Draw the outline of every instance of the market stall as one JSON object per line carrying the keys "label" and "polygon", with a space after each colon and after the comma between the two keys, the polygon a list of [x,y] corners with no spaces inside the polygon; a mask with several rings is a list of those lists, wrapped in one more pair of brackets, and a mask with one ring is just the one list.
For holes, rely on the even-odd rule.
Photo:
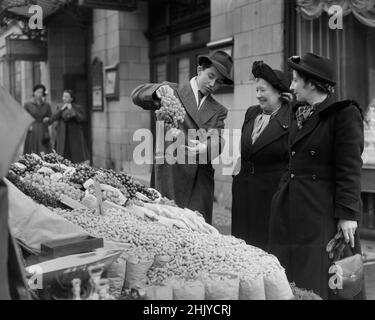
{"label": "market stall", "polygon": [[10,196],[10,223],[12,231],[25,250],[42,259],[25,269],[36,279],[43,278],[45,286],[34,294],[40,298],[54,299],[121,299],[140,298],[145,299],[246,300],[318,298],[314,295],[290,285],[283,269],[276,257],[231,236],[223,236],[213,227],[205,222],[200,214],[185,208],[179,208],[170,200],[162,197],[158,191],[146,187],[125,173],[104,169],[96,169],[87,165],[74,165],[56,154],[40,155],[24,155],[11,166],[7,179]]}

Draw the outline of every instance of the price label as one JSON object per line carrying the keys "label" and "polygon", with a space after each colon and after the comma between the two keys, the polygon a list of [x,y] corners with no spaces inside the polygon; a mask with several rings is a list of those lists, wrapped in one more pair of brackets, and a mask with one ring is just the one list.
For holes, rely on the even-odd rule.
{"label": "price label", "polygon": [[94,185],[95,195],[97,199],[97,212],[99,215],[103,215],[104,214],[103,207],[103,202],[101,189],[100,184],[96,181],[94,181]]}
{"label": "price label", "polygon": [[73,199],[65,195],[61,195],[60,198],[60,202],[61,202],[69,207],[74,210],[75,209],[77,209],[88,208],[80,203],[80,202]]}

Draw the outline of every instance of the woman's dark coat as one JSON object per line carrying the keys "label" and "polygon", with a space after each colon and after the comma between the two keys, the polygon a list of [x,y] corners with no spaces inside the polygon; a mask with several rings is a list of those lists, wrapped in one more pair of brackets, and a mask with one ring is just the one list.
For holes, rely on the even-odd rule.
{"label": "woman's dark coat", "polygon": [[328,278],[328,270],[331,263],[325,249],[328,242],[337,233],[337,223],[339,219],[354,220],[359,220],[361,212],[361,173],[362,161],[361,156],[364,144],[363,125],[361,111],[354,101],[343,101],[335,103],[331,97],[319,105],[316,110],[304,125],[302,129],[298,130],[294,113],[291,118],[290,133],[290,151],[289,169],[282,177],[279,188],[273,199],[271,209],[270,236],[270,251],[276,255],[285,269],[289,280],[295,282],[297,286],[305,289],[312,290],[324,299],[329,298]]}
{"label": "woman's dark coat", "polygon": [[[88,149],[84,135],[82,124],[86,119],[84,108],[78,104],[72,103],[72,110],[62,110],[63,105],[59,105],[51,118],[51,122],[58,121],[56,128],[56,133],[55,148],[56,152],[75,163],[83,162],[89,159],[89,154]],[[68,119],[64,119],[64,117],[68,112],[72,114]]]}
{"label": "woman's dark coat", "polygon": [[286,169],[288,162],[288,131],[290,108],[288,104],[284,104],[275,117],[271,119],[269,124],[264,130],[253,145],[251,137],[255,119],[262,111],[259,105],[250,107],[247,111],[242,129],[241,146],[241,169],[238,175],[233,178],[232,191],[232,235],[245,240],[248,244],[267,249],[270,209],[271,199],[277,189],[282,174]]}
{"label": "woman's dark coat", "polygon": [[43,102],[40,106],[34,100],[30,100],[24,104],[24,108],[34,119],[34,121],[31,126],[30,126],[25,139],[24,148],[24,154],[36,153],[37,154],[42,153],[40,152],[48,153],[52,151],[50,137],[49,133],[48,124],[42,122],[45,117],[50,117],[52,113],[49,103]]}

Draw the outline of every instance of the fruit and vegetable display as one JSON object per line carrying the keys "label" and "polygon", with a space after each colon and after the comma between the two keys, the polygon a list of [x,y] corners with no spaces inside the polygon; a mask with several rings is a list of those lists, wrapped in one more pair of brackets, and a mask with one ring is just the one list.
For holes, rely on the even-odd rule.
{"label": "fruit and vegetable display", "polygon": [[[39,155],[33,154],[27,154],[21,157],[14,163],[10,167],[7,178],[26,194],[38,202],[45,205],[55,207],[64,207],[59,201],[62,194],[70,198],[79,201],[83,200],[87,188],[83,187],[88,180],[94,180],[100,184],[102,190],[103,200],[112,200],[112,202],[127,206],[136,204],[140,206],[144,202],[162,201],[160,193],[153,189],[146,186],[124,172],[118,172],[108,169],[97,169],[86,164],[74,164],[56,153],[44,154]],[[88,191],[89,195],[94,193],[92,187]],[[118,201],[119,197],[124,201]]]}
{"label": "fruit and vegetable display", "polygon": [[[31,198],[44,205],[68,223],[78,226],[93,237],[101,238],[110,243],[127,248],[116,265],[116,281],[111,283],[119,283],[116,297],[121,297],[120,292],[129,292],[134,289],[145,292],[144,297],[159,299],[165,298],[182,299],[194,296],[206,299],[293,299],[293,293],[284,271],[276,257],[258,248],[248,245],[244,241],[234,237],[220,234],[217,229],[206,223],[202,215],[189,209],[176,206],[173,201],[165,198],[156,190],[148,188],[124,172],[117,172],[107,169],[96,169],[86,164],[75,165],[53,155],[27,155],[12,165],[7,178]],[[62,194],[84,205],[77,208],[67,207],[60,201]],[[96,206],[86,206],[87,198],[97,200],[99,185],[101,193],[102,210],[98,211]]]}

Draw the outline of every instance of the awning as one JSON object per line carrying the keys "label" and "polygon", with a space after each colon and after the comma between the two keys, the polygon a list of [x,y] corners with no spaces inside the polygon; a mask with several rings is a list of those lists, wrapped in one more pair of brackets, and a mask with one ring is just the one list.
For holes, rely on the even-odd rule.
{"label": "awning", "polygon": [[43,19],[49,16],[55,12],[68,3],[72,2],[72,0],[15,0],[17,1],[11,0],[3,0],[1,4],[1,9],[6,11],[17,16],[24,17],[30,17],[32,14],[28,12],[31,5],[38,5],[42,8],[43,14]]}
{"label": "awning", "polygon": [[137,2],[140,0],[78,0],[78,5],[86,7],[101,9],[113,10],[124,11],[132,11],[137,9]]}
{"label": "awning", "polygon": [[305,18],[310,19],[314,19],[320,17],[323,12],[328,12],[329,8],[334,5],[337,5],[341,7],[345,16],[351,13],[362,23],[370,27],[375,27],[375,0],[297,0],[298,12]]}

